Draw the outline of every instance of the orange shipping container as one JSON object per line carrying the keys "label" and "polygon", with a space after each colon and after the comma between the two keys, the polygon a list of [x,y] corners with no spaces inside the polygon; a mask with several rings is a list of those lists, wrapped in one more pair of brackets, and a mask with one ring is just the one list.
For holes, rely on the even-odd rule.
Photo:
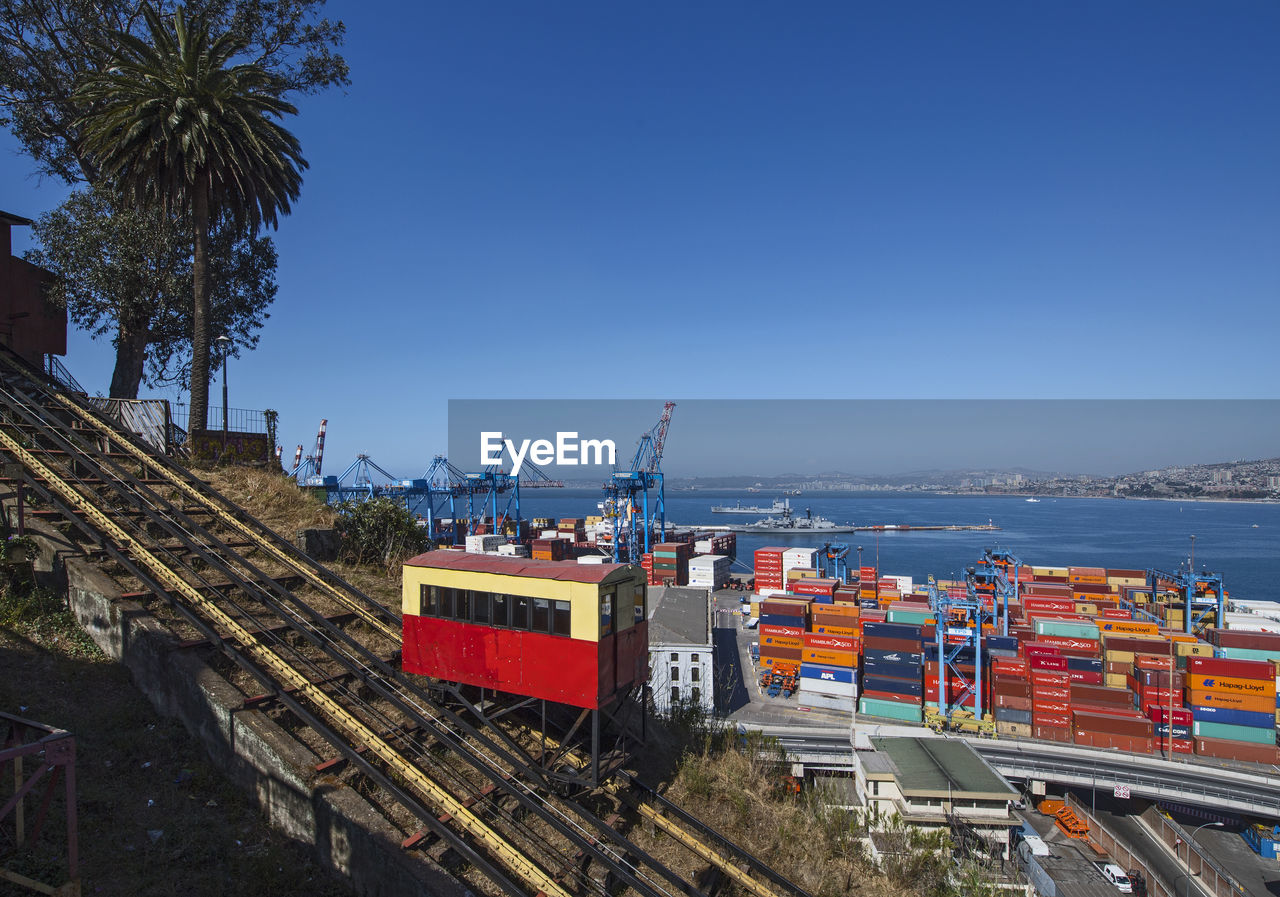
{"label": "orange shipping container", "polygon": [[816,604],[812,606],[813,611],[815,615],[820,614],[827,616],[838,616],[851,618],[856,620],[860,614],[860,609],[858,605],[837,603],[835,604]]}
{"label": "orange shipping container", "polygon": [[1222,693],[1266,697],[1271,699],[1273,711],[1276,692],[1274,679],[1259,680],[1198,674],[1187,675],[1186,684],[1190,690],[1210,692],[1216,694]]}
{"label": "orange shipping container", "polygon": [[802,636],[763,636],[759,639],[762,651],[768,646],[786,649],[798,649],[802,648],[804,643]]}
{"label": "orange shipping container", "polygon": [[1187,689],[1186,694],[1186,703],[1190,706],[1215,706],[1252,712],[1270,713],[1275,711],[1275,699],[1267,696],[1255,696],[1227,693],[1210,692]]}
{"label": "orange shipping container", "polygon": [[815,634],[847,637],[852,638],[860,635],[860,627],[853,627],[845,625],[839,626],[834,626],[815,622],[812,626],[812,632]]}
{"label": "orange shipping container", "polygon": [[1129,620],[1100,619],[1097,624],[1104,637],[1110,635],[1157,637],[1160,635],[1158,623]]}
{"label": "orange shipping container", "polygon": [[803,661],[807,663],[811,663],[850,668],[856,666],[856,655],[852,652],[835,651],[827,649],[805,648],[802,653]]}

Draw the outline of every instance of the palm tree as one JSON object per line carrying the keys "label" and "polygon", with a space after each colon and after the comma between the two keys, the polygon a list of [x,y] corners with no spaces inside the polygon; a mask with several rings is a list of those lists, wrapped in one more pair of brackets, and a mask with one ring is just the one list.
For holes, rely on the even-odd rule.
{"label": "palm tree", "polygon": [[107,179],[134,205],[186,211],[192,216],[194,243],[190,430],[206,428],[210,371],[208,248],[213,223],[224,215],[254,234],[263,224],[274,227],[300,193],[301,171],[307,167],[297,139],[277,120],[298,110],[280,98],[285,84],[257,64],[230,64],[244,46],[229,34],[213,37],[199,18],[188,25],[182,7],[173,16],[171,28],[149,7],[146,12],[151,43],[126,33],[112,34],[111,66],[85,76],[74,95],[85,111],[80,120],[83,146]]}

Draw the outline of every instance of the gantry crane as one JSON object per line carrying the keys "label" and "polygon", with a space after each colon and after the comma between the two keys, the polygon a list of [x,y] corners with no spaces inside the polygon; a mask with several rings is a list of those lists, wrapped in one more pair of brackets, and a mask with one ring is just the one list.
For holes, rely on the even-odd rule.
{"label": "gantry crane", "polygon": [[325,437],[327,426],[327,419],[322,419],[320,423],[315,446],[311,454],[302,459],[302,445],[298,446],[293,469],[289,472],[288,477],[295,479],[299,485],[314,486],[324,485],[321,472]]}
{"label": "gantry crane", "polygon": [[613,561],[640,564],[641,554],[651,552],[651,537],[656,523],[660,538],[665,538],[665,502],[661,461],[675,403],[667,401],[657,425],[641,436],[629,469],[613,471],[604,488],[605,495],[604,508],[613,525]]}
{"label": "gantry crane", "polygon": [[[1211,622],[1205,619],[1212,612],[1217,612],[1213,622],[1216,626],[1224,626],[1225,596],[1222,574],[1203,571],[1196,573],[1191,568],[1191,562],[1187,561],[1185,569],[1180,567],[1177,572],[1168,572],[1153,568],[1147,569],[1147,583],[1152,602],[1156,602],[1161,594],[1172,591],[1182,597],[1184,604],[1184,632],[1188,634],[1198,634]],[[1162,583],[1170,583],[1172,588],[1162,587]],[[1205,597],[1211,592],[1214,597]]]}
{"label": "gantry crane", "polygon": [[[993,624],[997,602],[988,599],[988,591],[979,587],[985,585],[985,577],[980,578],[976,567],[970,567],[966,572],[965,585],[939,588],[933,576],[928,579],[929,602],[936,620],[938,683],[933,696],[939,709],[926,715],[928,724],[936,728],[947,727],[987,734],[994,733],[994,722],[984,718],[983,685],[983,634],[985,626]],[[971,712],[965,705],[972,696],[974,705]],[[972,675],[964,669],[971,660],[973,667]],[[926,688],[925,701],[931,697]],[[959,687],[953,692],[952,683]]]}

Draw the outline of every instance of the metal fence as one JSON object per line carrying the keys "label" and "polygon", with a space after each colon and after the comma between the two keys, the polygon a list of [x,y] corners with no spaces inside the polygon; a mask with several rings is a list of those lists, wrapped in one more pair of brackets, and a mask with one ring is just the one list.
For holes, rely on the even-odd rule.
{"label": "metal fence", "polygon": [[[269,433],[268,421],[275,412],[250,409],[228,408],[226,431],[234,433]],[[186,432],[190,432],[190,410],[186,405],[180,404],[172,407],[172,423]],[[222,432],[223,428],[223,408],[212,404],[208,407],[206,430]]]}

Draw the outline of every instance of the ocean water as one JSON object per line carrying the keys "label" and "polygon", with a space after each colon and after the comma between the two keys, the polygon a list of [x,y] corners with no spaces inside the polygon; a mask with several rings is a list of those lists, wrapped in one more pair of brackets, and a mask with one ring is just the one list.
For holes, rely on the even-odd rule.
{"label": "ocean water", "polygon": [[[814,493],[790,498],[792,507],[802,513],[806,508],[837,523],[938,525],[994,523],[1002,528],[997,532],[955,532],[855,533],[823,537],[812,534],[738,534],[739,571],[749,570],[753,549],[767,545],[802,547],[821,545],[825,538],[861,547],[863,564],[876,564],[883,573],[913,576],[919,582],[929,575],[953,579],[978,560],[985,546],[997,546],[1012,551],[1025,563],[1038,565],[1173,569],[1188,559],[1194,534],[1196,567],[1223,574],[1227,591],[1233,597],[1280,601],[1280,504],[1158,501],[1042,497],[1036,504],[1014,496],[939,496],[931,495]],[[776,496],[767,492],[699,491],[667,494],[667,522],[683,525],[728,525],[755,522],[753,516],[711,514],[711,505],[741,503],[768,506]],[[599,491],[548,488],[521,492],[521,516],[580,517],[598,514]],[[856,564],[857,551],[850,551],[851,564]]]}

